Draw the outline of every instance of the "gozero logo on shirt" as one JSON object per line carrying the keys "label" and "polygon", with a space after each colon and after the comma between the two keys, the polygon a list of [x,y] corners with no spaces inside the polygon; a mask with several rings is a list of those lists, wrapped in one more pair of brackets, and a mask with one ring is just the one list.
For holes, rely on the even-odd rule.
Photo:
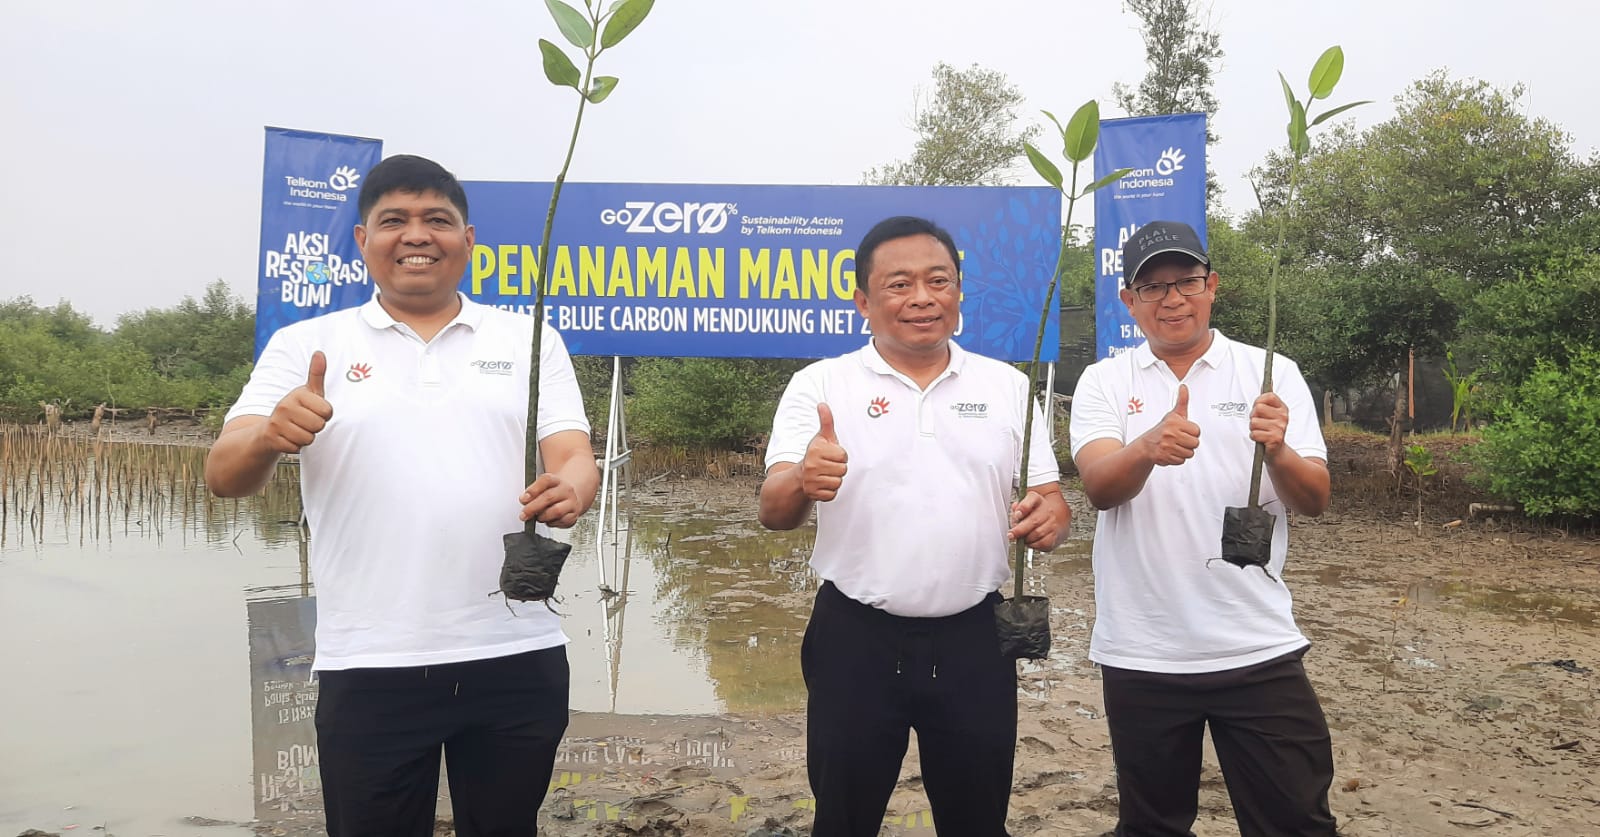
{"label": "gozero logo on shirt", "polygon": [[1227,418],[1241,418],[1246,417],[1249,405],[1241,401],[1233,402],[1218,402],[1211,405],[1214,412],[1217,416]]}
{"label": "gozero logo on shirt", "polygon": [[474,360],[469,364],[481,374],[509,376],[514,372],[514,361]]}
{"label": "gozero logo on shirt", "polygon": [[867,414],[869,417],[876,418],[880,417],[889,411],[889,401],[883,397],[879,397],[871,400],[867,409]]}
{"label": "gozero logo on shirt", "polygon": [[963,418],[974,418],[983,419],[988,417],[987,411],[988,407],[988,403],[968,402],[951,404],[951,409],[957,413],[958,417]]}

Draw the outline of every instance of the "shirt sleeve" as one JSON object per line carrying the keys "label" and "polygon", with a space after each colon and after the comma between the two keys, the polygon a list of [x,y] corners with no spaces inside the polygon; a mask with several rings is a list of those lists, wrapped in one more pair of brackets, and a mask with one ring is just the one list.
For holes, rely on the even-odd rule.
{"label": "shirt sleeve", "polygon": [[1113,439],[1126,443],[1124,417],[1120,414],[1106,389],[1102,363],[1089,365],[1081,375],[1075,390],[1071,406],[1069,432],[1071,454],[1075,457],[1086,444],[1101,439]]}
{"label": "shirt sleeve", "polygon": [[1059,464],[1049,438],[1049,424],[1038,402],[1032,404],[1034,415],[1029,461],[1028,487],[1058,483],[1060,478]]}
{"label": "shirt sleeve", "polygon": [[1285,443],[1300,456],[1327,460],[1326,444],[1319,424],[1314,402],[1308,386],[1295,362],[1279,354],[1275,360],[1274,389],[1289,410],[1289,422],[1285,436]]}
{"label": "shirt sleeve", "polygon": [[291,390],[306,384],[312,352],[297,336],[300,330],[290,327],[276,331],[269,339],[267,345],[253,367],[249,378],[236,402],[226,415],[225,422],[244,416],[270,416],[277,405]]}
{"label": "shirt sleeve", "polygon": [[571,358],[562,337],[557,330],[546,325],[541,331],[540,371],[537,439],[542,440],[556,433],[569,430],[579,430],[587,434],[591,432]]}
{"label": "shirt sleeve", "polygon": [[821,428],[817,414],[817,404],[824,400],[817,368],[814,364],[795,373],[780,400],[774,419],[773,429],[768,442],[765,465],[769,471],[776,463],[801,463],[808,445]]}

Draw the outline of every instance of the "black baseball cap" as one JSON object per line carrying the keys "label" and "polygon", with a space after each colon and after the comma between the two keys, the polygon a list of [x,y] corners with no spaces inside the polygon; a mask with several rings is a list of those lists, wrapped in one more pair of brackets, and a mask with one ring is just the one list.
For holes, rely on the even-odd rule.
{"label": "black baseball cap", "polygon": [[1191,226],[1181,222],[1159,220],[1150,222],[1139,228],[1123,245],[1124,285],[1130,287],[1140,271],[1151,258],[1166,253],[1180,253],[1190,256],[1209,268],[1209,259],[1203,243]]}

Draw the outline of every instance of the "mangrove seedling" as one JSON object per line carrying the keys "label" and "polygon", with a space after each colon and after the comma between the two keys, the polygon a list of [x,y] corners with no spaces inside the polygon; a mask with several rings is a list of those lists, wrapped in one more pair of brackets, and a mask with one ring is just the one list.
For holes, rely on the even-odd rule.
{"label": "mangrove seedling", "polygon": [[[649,13],[655,0],[621,0],[605,7],[600,0],[586,0],[581,10],[559,0],[544,0],[562,36],[581,52],[586,64],[582,72],[560,47],[545,38],[538,41],[545,76],[555,86],[572,88],[580,97],[566,155],[554,183],[538,249],[525,454],[525,484],[532,484],[541,473],[537,440],[541,346],[551,236],[561,192],[576,149],[584,110],[588,104],[600,104],[615,90],[619,80],[617,76],[594,76],[595,60],[635,30]],[[503,535],[505,557],[499,580],[501,593],[511,600],[545,602],[547,606],[555,591],[559,574],[572,547],[538,533],[536,520],[529,519],[522,530]]]}
{"label": "mangrove seedling", "polygon": [[[1038,387],[1043,339],[1050,314],[1055,308],[1057,290],[1067,265],[1073,209],[1079,199],[1126,175],[1132,169],[1124,168],[1109,173],[1079,190],[1078,175],[1081,163],[1091,157],[1098,140],[1099,114],[1097,101],[1089,100],[1075,112],[1065,127],[1048,111],[1043,112],[1055,126],[1062,142],[1065,159],[1071,164],[1071,182],[1065,182],[1060,169],[1031,143],[1025,143],[1025,151],[1036,172],[1067,199],[1067,210],[1063,225],[1062,246],[1041,306],[1040,321],[1029,369],[1020,468],[1015,501],[1020,502],[1026,497],[1035,409],[1034,398]],[[1024,595],[1023,586],[1026,544],[1020,539],[1014,543],[1014,597],[996,605],[995,615],[1003,654],[1015,658],[1041,659],[1047,657],[1050,649],[1049,604],[1045,597]]]}
{"label": "mangrove seedling", "polygon": [[[1272,392],[1272,368],[1275,354],[1278,282],[1288,218],[1292,210],[1301,159],[1310,151],[1309,129],[1368,101],[1362,101],[1331,108],[1311,119],[1307,108],[1313,100],[1324,100],[1332,93],[1342,74],[1344,59],[1342,48],[1336,45],[1327,49],[1319,58],[1311,71],[1308,84],[1309,99],[1303,104],[1296,96],[1290,84],[1280,71],[1279,76],[1289,113],[1287,128],[1290,156],[1288,192],[1278,214],[1277,234],[1268,286],[1268,327],[1261,394]],[[1259,502],[1265,447],[1259,442],[1255,445],[1247,506],[1225,508],[1220,559],[1241,568],[1257,566],[1272,579],[1269,569],[1274,516],[1262,509]]]}

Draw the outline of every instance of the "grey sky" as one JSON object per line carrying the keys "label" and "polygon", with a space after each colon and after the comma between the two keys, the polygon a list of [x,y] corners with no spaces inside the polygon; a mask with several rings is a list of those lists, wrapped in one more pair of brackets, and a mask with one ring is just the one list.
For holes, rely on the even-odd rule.
{"label": "grey sky", "polygon": [[[26,294],[45,305],[64,298],[109,327],[121,312],[172,305],[219,277],[254,302],[264,124],[383,138],[385,152],[433,156],[465,179],[547,180],[555,175],[569,133],[576,96],[545,83],[537,62],[536,38],[562,41],[541,2],[379,3],[291,0],[264,3],[31,1],[8,3],[0,33],[0,158],[7,199],[0,203],[0,236],[11,264],[0,276],[0,299]],[[1137,82],[1145,70],[1137,24],[1117,0],[1057,2],[834,0],[659,0],[650,20],[601,64],[623,80],[607,103],[589,110],[571,178],[592,181],[819,184],[856,184],[864,170],[910,153],[912,98],[936,61],[1003,71],[1027,95],[1027,119],[1043,107],[1063,116],[1093,96],[1109,118],[1112,82]],[[1210,158],[1236,215],[1253,202],[1244,173],[1284,140],[1279,68],[1299,86],[1323,47],[1342,44],[1348,65],[1334,100],[1377,99],[1353,114],[1363,127],[1392,115],[1394,94],[1435,68],[1527,89],[1526,108],[1571,132],[1580,155],[1600,147],[1600,109],[1592,106],[1592,43],[1600,9],[1580,0],[1506,2],[1417,0],[1216,0],[1212,15],[1226,54],[1217,83],[1219,144]]]}

